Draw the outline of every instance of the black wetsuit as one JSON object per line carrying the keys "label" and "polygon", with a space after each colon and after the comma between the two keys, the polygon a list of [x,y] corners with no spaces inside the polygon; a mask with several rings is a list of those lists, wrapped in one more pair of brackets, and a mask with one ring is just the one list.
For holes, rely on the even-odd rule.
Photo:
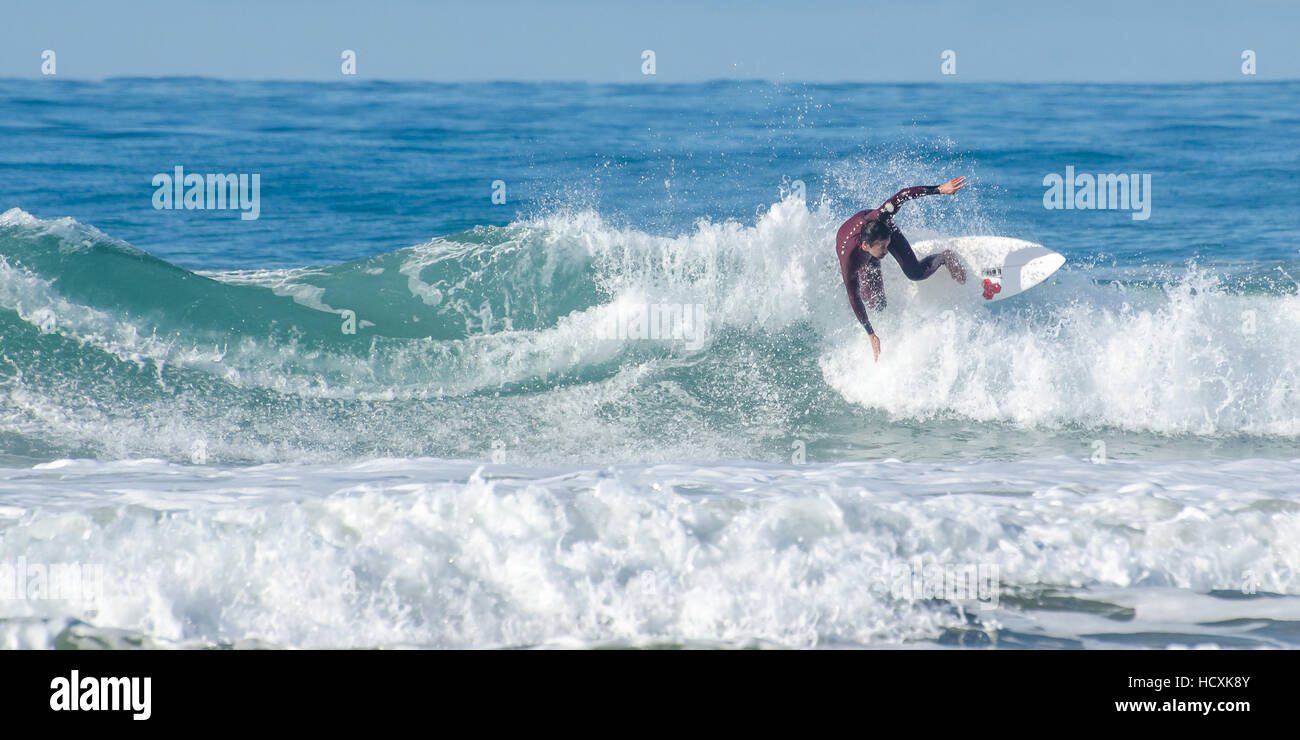
{"label": "black wetsuit", "polygon": [[839,229],[837,235],[837,251],[850,303],[858,320],[870,335],[874,333],[866,314],[864,303],[874,310],[883,309],[886,305],[879,260],[862,249],[862,232],[869,222],[879,220],[891,228],[892,234],[888,249],[910,280],[924,280],[946,262],[942,254],[931,255],[918,261],[909,243],[891,220],[903,202],[917,197],[939,193],[938,186],[919,186],[901,190],[877,209],[859,212],[847,220]]}

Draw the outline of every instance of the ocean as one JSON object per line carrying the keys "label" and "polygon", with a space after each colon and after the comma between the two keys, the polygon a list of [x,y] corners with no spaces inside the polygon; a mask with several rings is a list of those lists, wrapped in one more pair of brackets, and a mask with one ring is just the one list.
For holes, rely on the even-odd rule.
{"label": "ocean", "polygon": [[[704,647],[1121,648],[1300,647],[1300,82],[1200,84],[811,84],[728,81],[694,84],[271,82],[136,79],[0,81],[0,647]],[[905,187],[963,176],[963,192],[909,201],[896,220],[913,243],[944,236],[1003,235],[1040,243],[1068,258],[1049,283],[990,306],[929,301],[886,260],[887,309],[871,314],[883,350],[878,364],[847,303],[833,246],[839,223]],[[1146,208],[1046,207],[1048,177],[1146,177]],[[186,208],[165,183],[177,173],[256,175],[256,207]],[[677,316],[676,333],[624,319],[651,313]]]}

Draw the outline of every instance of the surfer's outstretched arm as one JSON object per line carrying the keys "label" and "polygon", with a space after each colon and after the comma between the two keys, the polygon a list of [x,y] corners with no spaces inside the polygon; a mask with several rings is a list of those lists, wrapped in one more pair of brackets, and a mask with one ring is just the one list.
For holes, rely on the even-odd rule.
{"label": "surfer's outstretched arm", "polygon": [[897,212],[900,206],[904,203],[909,200],[927,195],[939,194],[939,186],[915,186],[913,187],[905,188],[899,191],[880,206],[878,210],[883,213],[891,215]]}
{"label": "surfer's outstretched arm", "polygon": [[938,186],[916,186],[901,190],[876,209],[870,209],[859,211],[843,223],[837,232],[837,240],[841,254],[860,248],[863,243],[864,228],[874,221],[880,221],[887,225],[892,224],[892,217],[902,203],[914,198],[930,194],[938,193]]}
{"label": "surfer's outstretched arm", "polygon": [[880,206],[879,211],[892,216],[904,202],[921,196],[939,194],[952,194],[966,186],[966,179],[963,175],[940,185],[934,186],[916,186],[902,189]]}

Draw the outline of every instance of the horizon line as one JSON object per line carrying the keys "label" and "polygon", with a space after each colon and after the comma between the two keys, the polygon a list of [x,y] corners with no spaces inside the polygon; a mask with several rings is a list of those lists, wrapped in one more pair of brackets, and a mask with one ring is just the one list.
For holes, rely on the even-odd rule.
{"label": "horizon line", "polygon": [[990,79],[961,80],[955,79],[925,80],[828,80],[718,77],[693,80],[636,80],[530,79],[506,78],[461,79],[399,78],[338,76],[342,78],[242,77],[226,77],[184,74],[170,75],[116,75],[100,77],[82,77],[57,75],[0,76],[0,82],[48,80],[55,82],[61,79],[79,82],[198,80],[217,82],[295,83],[350,84],[373,82],[396,84],[511,84],[624,85],[693,85],[718,83],[840,85],[948,85],[971,84],[1038,85],[1164,85],[1255,84],[1285,83],[1300,82],[1300,77],[1272,78],[1263,79],[1243,75],[1244,79],[1132,80],[1012,80]]}

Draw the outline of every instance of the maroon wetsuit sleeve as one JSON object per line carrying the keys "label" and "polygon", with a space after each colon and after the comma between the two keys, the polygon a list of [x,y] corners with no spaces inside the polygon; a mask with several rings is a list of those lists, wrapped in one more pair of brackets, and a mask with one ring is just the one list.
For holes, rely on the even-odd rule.
{"label": "maroon wetsuit sleeve", "polygon": [[869,334],[873,333],[860,296],[858,270],[860,261],[856,257],[859,253],[861,238],[860,234],[862,225],[874,211],[862,211],[845,222],[837,232],[837,253],[840,263],[842,278],[846,288],[850,304],[856,317]]}
{"label": "maroon wetsuit sleeve", "polygon": [[915,186],[901,190],[889,199],[877,209],[885,218],[892,217],[904,202],[921,196],[939,194],[938,186]]}
{"label": "maroon wetsuit sleeve", "polygon": [[857,270],[853,270],[853,272],[845,276],[845,284],[848,291],[849,300],[856,317],[860,323],[865,329],[869,335],[874,333],[866,313],[865,307],[861,298],[860,292],[861,288],[859,279],[857,274]]}
{"label": "maroon wetsuit sleeve", "polygon": [[855,256],[859,253],[852,251],[842,252],[841,263],[842,277],[845,285],[850,305],[856,317],[869,335],[874,333],[867,316],[866,309],[862,299],[861,270],[865,267],[869,268],[873,266],[878,274],[879,262],[868,255],[862,255],[860,259]]}

